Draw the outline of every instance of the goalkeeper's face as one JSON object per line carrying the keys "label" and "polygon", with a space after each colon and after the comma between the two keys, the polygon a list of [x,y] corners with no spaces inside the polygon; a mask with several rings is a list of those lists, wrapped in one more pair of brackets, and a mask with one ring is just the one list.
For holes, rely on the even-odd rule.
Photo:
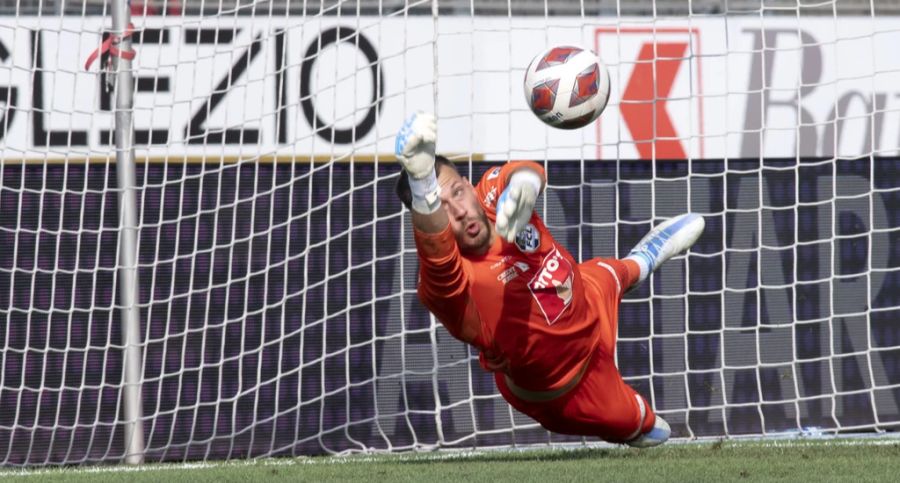
{"label": "goalkeeper's face", "polygon": [[482,255],[490,248],[493,237],[493,228],[476,196],[475,190],[469,180],[461,176],[453,169],[444,168],[439,171],[438,180],[441,187],[442,208],[447,212],[450,225],[460,250],[464,254]]}

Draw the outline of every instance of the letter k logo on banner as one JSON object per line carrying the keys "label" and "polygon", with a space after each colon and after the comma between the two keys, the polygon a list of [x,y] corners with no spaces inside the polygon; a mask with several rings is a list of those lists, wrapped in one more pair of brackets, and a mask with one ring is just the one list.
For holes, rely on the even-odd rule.
{"label": "letter k logo on banner", "polygon": [[653,159],[654,147],[656,159],[685,159],[686,154],[666,107],[676,76],[688,47],[687,43],[650,43],[644,42],[640,50],[636,62],[621,99],[620,113],[630,132],[641,159]]}
{"label": "letter k logo on banner", "polygon": [[611,104],[619,113],[604,114],[597,123],[598,159],[611,155],[628,159],[684,159],[688,157],[704,157],[702,78],[700,68],[701,56],[700,31],[696,27],[620,28],[602,28],[595,29],[596,49],[602,60],[609,65],[612,85],[619,86],[619,92],[613,91],[614,100],[618,95],[618,103]]}

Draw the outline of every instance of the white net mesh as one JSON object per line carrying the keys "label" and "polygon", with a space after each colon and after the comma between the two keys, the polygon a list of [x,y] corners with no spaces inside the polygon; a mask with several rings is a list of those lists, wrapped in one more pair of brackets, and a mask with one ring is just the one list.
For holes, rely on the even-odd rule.
{"label": "white net mesh", "polygon": [[[439,151],[455,155],[474,179],[505,158],[545,161],[550,182],[539,209],[557,240],[579,258],[625,254],[655,221],[691,210],[707,215],[707,232],[689,256],[674,259],[623,303],[617,356],[622,373],[672,425],[675,437],[769,435],[790,431],[892,431],[900,420],[900,332],[894,322],[900,313],[900,218],[893,207],[900,201],[900,64],[892,49],[900,39],[896,2],[495,2],[441,1],[434,17],[431,2],[150,2],[132,5],[135,49],[134,139],[137,157],[143,423],[147,461],[454,447],[542,444],[583,440],[549,433],[507,406],[469,348],[448,336],[415,298],[416,263],[408,217],[392,193],[398,169],[391,155],[395,131],[409,112],[435,109],[439,118]],[[0,462],[10,466],[123,460],[122,341],[117,285],[117,188],[111,144],[112,98],[99,62],[86,72],[82,63],[109,31],[107,3],[0,2],[0,103],[4,103],[0,173]],[[521,78],[532,56],[550,45],[570,43],[595,49],[610,69],[613,85],[610,107],[595,125],[572,133],[549,129],[531,115],[521,93]]]}

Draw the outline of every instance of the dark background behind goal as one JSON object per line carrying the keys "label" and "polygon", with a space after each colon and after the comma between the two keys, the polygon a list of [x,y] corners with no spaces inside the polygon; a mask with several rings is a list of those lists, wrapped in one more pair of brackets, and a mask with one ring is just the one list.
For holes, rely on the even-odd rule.
{"label": "dark background behind goal", "polygon": [[[144,343],[143,407],[147,460],[217,459],[274,454],[317,454],[354,449],[415,448],[446,441],[451,446],[524,444],[580,440],[550,434],[509,413],[470,350],[431,325],[414,294],[416,264],[408,217],[393,194],[396,164],[139,164],[141,318]],[[707,230],[686,261],[673,261],[648,284],[628,296],[621,312],[618,360],[624,376],[666,416],[678,437],[775,433],[813,428],[861,431],[897,427],[900,391],[900,185],[900,159],[849,160],[721,160],[641,162],[553,161],[548,164],[549,189],[538,205],[555,237],[579,259],[624,254],[657,220],[693,209],[707,215]],[[120,459],[123,453],[120,394],[122,375],[120,318],[116,289],[118,215],[114,164],[2,165],[0,182],[0,463],[33,464]],[[476,179],[494,163],[461,164]]]}

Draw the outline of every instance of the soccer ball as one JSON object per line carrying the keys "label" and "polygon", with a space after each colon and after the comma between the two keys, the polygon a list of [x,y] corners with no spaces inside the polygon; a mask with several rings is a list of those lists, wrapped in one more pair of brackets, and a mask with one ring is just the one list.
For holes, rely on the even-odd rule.
{"label": "soccer ball", "polygon": [[602,113],[608,102],[610,91],[609,72],[592,51],[575,46],[557,46],[544,51],[533,59],[526,72],[524,83],[524,90],[526,101],[535,115],[544,122],[553,127],[565,129],[575,129],[583,127],[591,123]]}

